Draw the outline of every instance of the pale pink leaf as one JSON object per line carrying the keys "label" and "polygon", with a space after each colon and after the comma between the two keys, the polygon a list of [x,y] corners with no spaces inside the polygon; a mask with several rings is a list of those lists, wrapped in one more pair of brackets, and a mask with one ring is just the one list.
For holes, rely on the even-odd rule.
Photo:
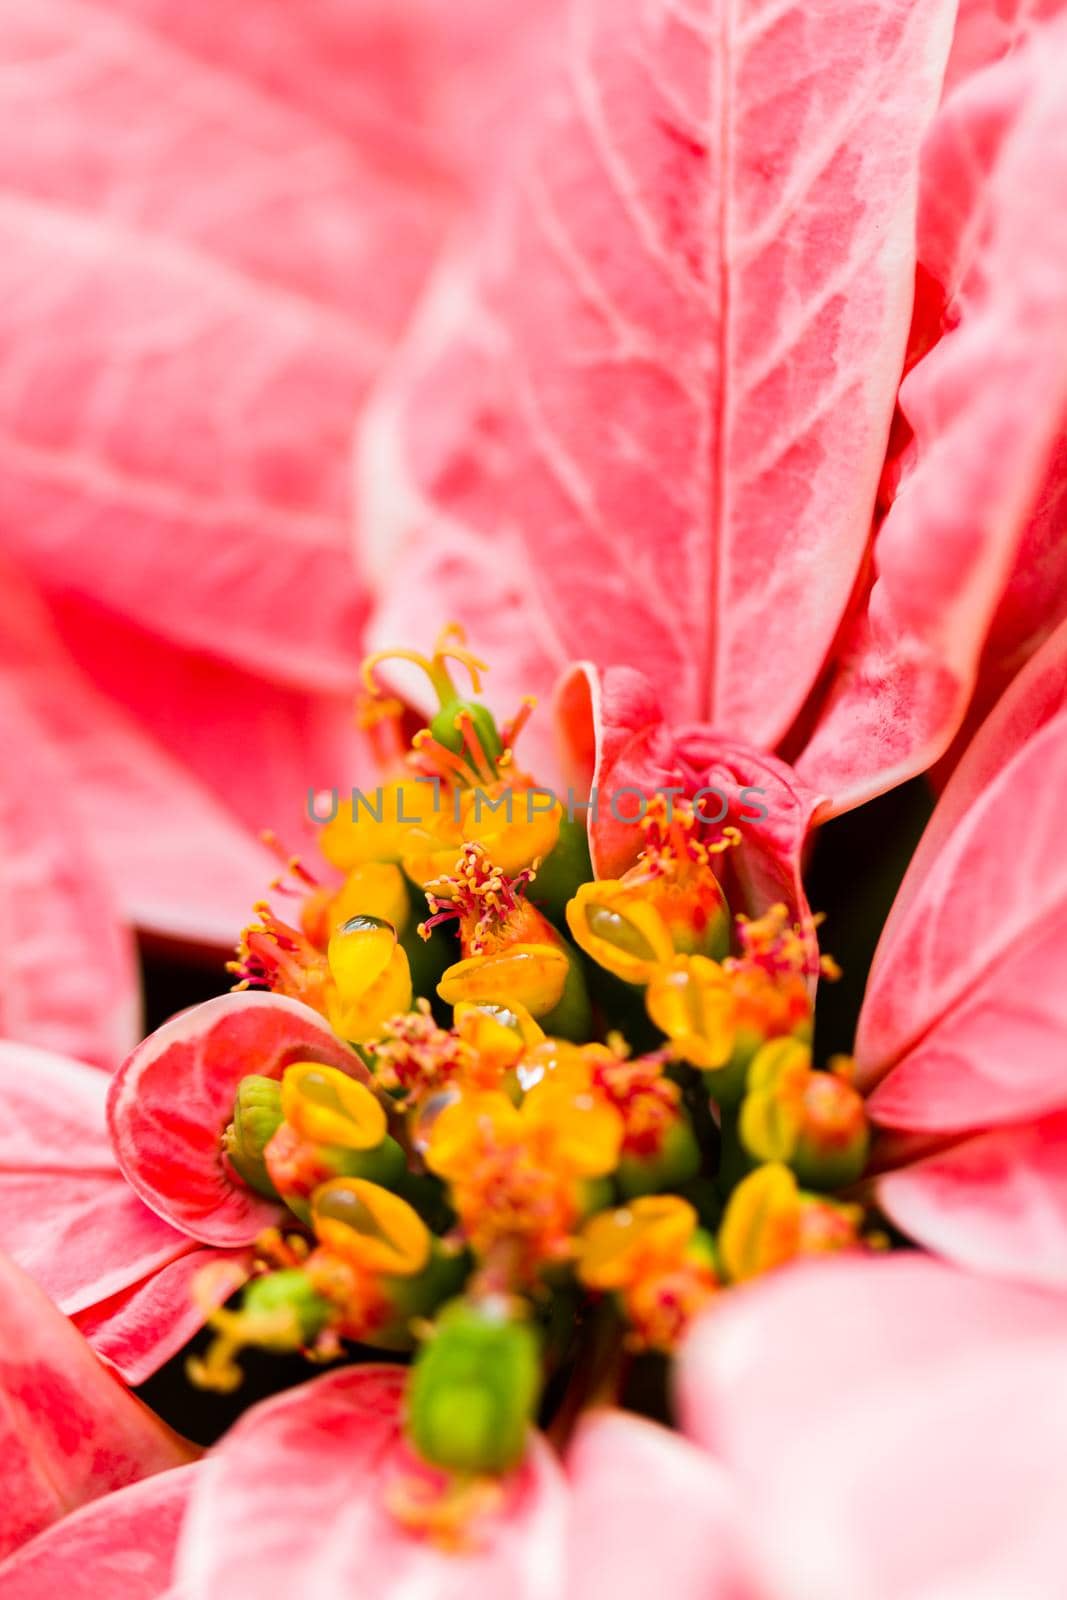
{"label": "pale pink leaf", "polygon": [[38,1535],[0,1565],[0,1588],[5,1600],[40,1600],[43,1595],[60,1594],[67,1600],[109,1600],[112,1595],[125,1600],[164,1600],[170,1587],[175,1549],[185,1507],[200,1467],[193,1463],[168,1470],[109,1494],[68,1515],[60,1523]]}
{"label": "pale pink leaf", "polygon": [[566,1600],[645,1600],[657,1593],[680,1600],[752,1600],[757,1593],[746,1572],[739,1515],[727,1473],[706,1454],[667,1429],[631,1415],[602,1409],[588,1414],[568,1452],[567,1467],[571,1489]]}
{"label": "pale pink leaf", "polygon": [[401,1437],[400,1406],[406,1375],[403,1368],[366,1366],[332,1373],[251,1409],[221,1442],[207,1462],[194,1491],[179,1548],[177,1578],[187,1600],[255,1600],[269,1592],[313,1593],[321,1600],[348,1600],[352,1594],[374,1595],[375,1600],[462,1600],[473,1594],[514,1596],[514,1600],[555,1600],[563,1585],[565,1490],[561,1472],[545,1443],[535,1439],[522,1466],[502,1484],[502,1503],[472,1530],[472,1548],[458,1553],[440,1549],[429,1540],[404,1531],[385,1506],[386,1495],[419,1469]]}
{"label": "pale pink leaf", "polygon": [[1062,1043],[1067,1020],[1067,986],[1064,982],[1067,929],[1067,861],[1059,800],[1067,780],[1067,712],[1060,712],[1044,725],[983,788],[949,834],[902,915],[872,976],[858,1025],[857,1056],[862,1084],[876,1087],[869,1103],[874,1119],[890,1127],[930,1133],[956,1133],[1042,1114],[1067,1106]]}
{"label": "pale pink leaf", "polygon": [[[976,254],[982,247],[988,177],[1000,161],[1003,144],[1019,117],[1026,63],[997,70],[1005,56],[1024,48],[1052,56],[1067,49],[1064,30],[1048,25],[1067,12],[1060,0],[967,0],[959,12],[945,90],[985,67],[989,69],[937,123],[928,151],[931,180],[922,189],[919,222],[920,288],[912,331],[909,366],[967,313]],[[949,770],[1012,677],[1067,614],[1067,547],[1063,538],[1067,484],[1067,417],[1061,415],[1043,475],[1035,484],[1032,509],[1019,538],[1010,575],[997,604],[981,652],[974,695],[963,725],[943,762]],[[941,159],[941,142],[948,138],[953,149]],[[896,435],[907,436],[900,417]],[[900,464],[888,470],[899,476]]]}
{"label": "pale pink leaf", "polygon": [[106,1127],[106,1101],[109,1079],[80,1062],[9,1042],[0,1042],[0,1091],[5,1113],[0,1122],[0,1168],[4,1171],[107,1172],[117,1170]]}
{"label": "pale pink leaf", "polygon": [[275,677],[347,690],[358,655],[362,600],[347,555],[347,434],[367,386],[391,348],[465,187],[476,188],[500,139],[515,71],[528,78],[530,42],[554,23],[554,3],[503,16],[491,0],[363,0],[354,8],[313,0],[297,9],[276,0],[235,0],[224,21],[209,0],[120,0],[105,10],[79,0],[46,0],[7,29],[3,103],[12,132],[0,160],[13,248],[7,253],[9,282],[21,292],[11,327],[27,376],[12,388],[7,412],[10,498],[19,518],[11,533],[53,595],[89,595],[163,635]]}
{"label": "pale pink leaf", "polygon": [[968,741],[1018,671],[1046,641],[1067,615],[1067,541],[1063,538],[1067,520],[1067,432],[1062,433],[1055,444],[1033,512],[1023,532],[1010,579],[992,622],[981,659],[976,693],[956,745],[957,750],[965,749]]}
{"label": "pale pink leaf", "polygon": [[373,629],[382,643],[457,613],[482,653],[509,662],[506,693],[542,688],[569,657],[588,656],[602,667],[636,660],[662,688],[673,719],[703,717],[737,737],[768,748],[786,731],[821,668],[856,579],[869,531],[911,311],[917,147],[937,99],[955,6],[866,0],[843,10],[757,0],[730,6],[580,0],[571,6],[559,77],[526,141],[525,157],[478,235],[475,282],[449,265],[371,421],[364,455],[369,536],[386,549],[410,532],[404,567]]}
{"label": "pale pink leaf", "polygon": [[[107,1079],[92,1068],[21,1046],[0,1043],[0,1089],[6,1114],[0,1129],[0,1247],[31,1276],[66,1314],[89,1318],[84,1330],[94,1345],[98,1327],[109,1358],[130,1379],[118,1337],[129,1330],[132,1356],[143,1367],[147,1350],[174,1340],[179,1321],[184,1335],[159,1358],[164,1361],[204,1319],[179,1294],[206,1253],[143,1204],[117,1167],[106,1128]],[[158,1312],[152,1329],[147,1326],[147,1312],[154,1307]]]}
{"label": "pale pink leaf", "polygon": [[[178,56],[201,61],[248,83],[364,150],[369,147],[394,180],[425,181],[426,166],[476,188],[507,135],[515,112],[513,93],[516,72],[528,79],[533,42],[555,24],[561,0],[532,0],[502,13],[496,0],[466,0],[462,7],[449,0],[359,0],[358,6],[338,5],[336,0],[305,0],[297,10],[286,0],[246,0],[237,12],[241,26],[222,26],[212,5],[184,0],[113,0],[113,7],[167,41]],[[372,281],[371,292],[389,292]]]}
{"label": "pale pink leaf", "polygon": [[[206,1308],[223,1303],[252,1269],[252,1251],[216,1250],[190,1244],[186,1252],[154,1270],[141,1281],[85,1307],[71,1318],[101,1360],[116,1370],[127,1385],[139,1386],[181,1350],[206,1322]],[[227,1272],[213,1271],[206,1282],[195,1281],[205,1268],[215,1268],[225,1262]]]}
{"label": "pale pink leaf", "polygon": [[0,744],[5,752],[3,781],[0,785],[0,926],[4,952],[0,976],[0,1036],[85,1058],[106,1069],[114,1068],[139,1034],[139,989],[132,940],[120,921],[117,900],[71,801],[65,772],[45,734],[14,692],[0,664]]}
{"label": "pale pink leaf", "polygon": [[949,92],[968,77],[1022,47],[1043,24],[1064,11],[1063,0],[961,0],[946,71],[945,92]]}
{"label": "pale pink leaf", "polygon": [[1024,655],[1062,614],[1062,545],[1046,504],[1060,436],[1067,425],[1067,291],[1060,266],[1067,250],[1067,218],[1059,201],[1067,181],[1067,112],[1061,91],[1067,44],[1067,20],[1043,30],[1033,47],[968,80],[942,107],[923,152],[918,252],[939,280],[945,332],[907,374],[900,391],[900,409],[914,436],[902,460],[895,495],[874,543],[874,584],[843,638],[838,666],[799,771],[841,810],[926,768],[945,751],[961,723],[978,674],[983,643],[1001,607],[997,670],[1003,682],[1004,657]]}
{"label": "pale pink leaf", "polygon": [[1062,1112],[1022,1125],[999,1128],[961,1141],[879,1177],[874,1187],[880,1205],[896,1225],[919,1244],[967,1268],[1003,1279],[1063,1290],[1067,1285],[1067,1113]]}
{"label": "pale pink leaf", "polygon": [[[231,6],[224,27],[205,0],[187,7],[202,47],[191,50],[147,4],[121,11],[75,0],[45,0],[12,14],[4,31],[1,106],[8,134],[0,160],[0,283],[6,314],[6,379],[0,399],[0,457],[5,489],[5,536],[48,589],[95,599],[171,639],[290,681],[345,690],[358,663],[362,598],[348,552],[348,442],[357,406],[405,318],[455,203],[426,128],[391,142],[386,135],[392,82],[419,41],[415,25],[394,29],[395,50],[379,50],[380,15],[364,35],[359,7],[346,16],[344,54],[318,64],[367,108],[362,139],[340,131],[308,85],[303,106],[277,95],[267,75],[258,0]],[[293,31],[276,7],[275,51]]]}
{"label": "pale pink leaf", "polygon": [[[354,690],[347,694],[311,693],[272,682],[269,678],[176,647],[93,606],[70,602],[50,608],[63,642],[87,679],[135,720],[140,730],[184,769],[183,787],[190,789],[190,778],[212,795],[212,811],[235,836],[235,818],[258,838],[266,829],[276,834],[286,854],[303,851],[310,866],[317,864],[308,812],[308,792],[336,787],[343,794],[355,784],[371,785],[356,726]],[[235,858],[226,875],[233,881],[246,861],[243,906],[232,893],[228,928],[221,904],[216,919],[220,943],[232,944],[279,866],[248,841],[236,842]],[[181,815],[167,807],[163,814],[144,819],[153,832],[180,825]],[[200,846],[191,839],[187,847],[191,856],[200,856]],[[258,871],[258,884],[251,898],[252,870]]]}
{"label": "pale pink leaf", "polygon": [[892,1258],[851,1258],[786,1270],[732,1294],[699,1323],[682,1361],[682,1396],[685,1425],[727,1468],[756,1535],[750,1545],[767,1594],[778,1600],[915,1600],[916,1596],[1052,1595],[1058,1591],[1063,1564],[1062,1441],[1067,1420],[1067,1373],[1063,1360],[1067,1315],[1063,1300],[986,1282],[912,1255]]}
{"label": "pale pink leaf", "polygon": [[95,1306],[196,1251],[196,1243],[151,1212],[133,1191],[117,1167],[95,1171],[57,1164],[39,1169],[28,1167],[0,1171],[0,1243],[66,1313],[73,1315]]}
{"label": "pale pink leaf", "polygon": [[302,1059],[336,1066],[366,1081],[369,1075],[358,1056],[332,1032],[324,1018],[300,1002],[266,992],[248,991],[220,996],[173,1017],[134,1050],[111,1081],[107,1117],[118,1162],[130,1185],[152,1210],[192,1238],[206,1244],[238,1247],[251,1243],[264,1228],[276,1222],[285,1209],[255,1193],[228,1170],[222,1151],[222,1135],[232,1116],[239,1080],[250,1074],[279,1078],[287,1066]]}
{"label": "pale pink leaf", "polygon": [[[249,837],[230,812],[84,678],[58,640],[51,619],[23,575],[7,559],[0,559],[0,674],[33,717],[59,769],[52,786],[56,806],[70,805],[125,915],[149,931],[211,945],[231,945],[277,867],[276,861]],[[244,776],[245,790],[255,788]]]}
{"label": "pale pink leaf", "polygon": [[[970,1336],[976,1343],[995,1345],[1012,1337],[1055,1337],[1067,1332],[1067,1302],[1038,1292],[1012,1288],[944,1266],[915,1251],[885,1255],[856,1254],[788,1267],[722,1299],[698,1322],[682,1353],[679,1375],[680,1419],[690,1437],[743,1475],[758,1471],[762,1458],[795,1428],[804,1410],[828,1413],[837,1395],[842,1406],[868,1384],[907,1378],[919,1390],[928,1375],[948,1366]],[[789,1324],[792,1307],[802,1313],[796,1336],[783,1345],[781,1323]]]}
{"label": "pale pink leaf", "polygon": [[911,859],[883,929],[872,970],[873,975],[890,950],[907,911],[952,834],[970,809],[1017,751],[1056,714],[1067,707],[1067,623],[1054,634],[1018,676],[970,742],[943,793]]}
{"label": "pale pink leaf", "polygon": [[[294,8],[276,0],[235,0],[224,18],[209,0],[125,0],[107,8],[80,0],[47,0],[10,18],[0,49],[0,102],[10,134],[0,155],[0,231],[9,328],[0,419],[5,536],[63,612],[64,633],[90,674],[145,720],[152,738],[76,693],[58,729],[76,797],[129,913],[153,933],[228,944],[271,869],[233,822],[234,813],[291,841],[307,786],[347,781],[344,696],[355,680],[362,601],[348,553],[348,436],[361,398],[400,329],[458,201],[456,190],[485,166],[486,132],[510,98],[501,60],[522,68],[529,35],[550,25],[553,6],[531,7],[522,27],[488,0],[366,0],[349,9],[321,0]],[[160,644],[112,661],[133,630],[190,648],[169,659]],[[320,698],[265,688],[263,678],[333,688]],[[156,747],[156,738],[207,783],[215,803]],[[68,624],[76,612],[94,618],[91,640]]]}
{"label": "pale pink leaf", "polygon": [[79,1333],[14,1264],[0,1256],[0,1555],[4,1555],[74,1508],[143,1477],[189,1460],[194,1452],[126,1391],[99,1363]]}
{"label": "pale pink leaf", "polygon": [[[142,1382],[190,1339],[205,1321],[204,1295],[194,1298],[191,1285],[200,1269],[224,1257],[199,1245],[148,1208],[128,1184],[115,1159],[106,1125],[107,1078],[87,1066],[22,1046],[0,1043],[0,1094],[7,1113],[0,1128],[0,1246],[75,1322],[96,1352],[130,1384]],[[228,1252],[232,1287],[250,1264],[245,1253]]]}

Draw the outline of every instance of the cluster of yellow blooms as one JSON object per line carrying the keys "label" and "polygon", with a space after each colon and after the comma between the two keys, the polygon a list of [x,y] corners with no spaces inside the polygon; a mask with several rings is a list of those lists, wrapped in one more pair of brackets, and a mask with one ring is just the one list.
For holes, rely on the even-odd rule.
{"label": "cluster of yellow blooms", "polygon": [[518,1458],[545,1376],[565,1371],[593,1324],[617,1323],[619,1350],[671,1352],[692,1318],[726,1287],[802,1254],[863,1245],[861,1207],[839,1196],[862,1176],[869,1141],[863,1107],[843,1057],[818,1071],[812,1063],[812,989],[821,964],[812,928],[791,927],[784,906],[751,920],[730,913],[716,867],[745,842],[729,827],[714,838],[684,801],[653,800],[641,825],[635,864],[617,880],[593,879],[584,830],[514,765],[514,737],[529,711],[499,730],[484,705],[457,692],[447,662],[483,671],[452,634],[423,665],[438,692],[441,708],[405,749],[399,707],[379,694],[368,662],[368,720],[388,765],[376,812],[342,807],[321,829],[321,849],[336,878],[324,888],[294,863],[302,908],[291,925],[261,906],[234,963],[241,983],[271,988],[315,1006],[363,1060],[363,1077],[309,1062],[290,1065],[279,1082],[252,1074],[242,1081],[223,1149],[239,1180],[287,1204],[294,1226],[265,1235],[240,1307],[215,1314],[216,1344],[196,1369],[202,1382],[236,1382],[235,1350],[248,1343],[332,1358],[347,1340],[414,1354],[407,1408],[411,1440],[428,1461],[459,1474],[501,1472]]}

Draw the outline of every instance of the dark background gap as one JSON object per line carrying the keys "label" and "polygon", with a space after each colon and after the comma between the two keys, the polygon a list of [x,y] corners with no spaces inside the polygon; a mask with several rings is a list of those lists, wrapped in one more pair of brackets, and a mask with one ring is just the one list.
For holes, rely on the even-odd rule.
{"label": "dark background gap", "polygon": [[894,897],[933,808],[934,796],[926,781],[918,778],[819,828],[805,881],[812,910],[826,915],[819,932],[821,949],[835,957],[843,972],[840,981],[820,983],[816,1012],[815,1061],[822,1064],[830,1053],[852,1053],[857,1022],[871,960]]}
{"label": "dark background gap", "polygon": [[226,956],[222,954],[197,960],[175,954],[172,950],[148,940],[141,940],[139,947],[146,1034],[154,1030],[177,1012],[229,991],[234,979],[225,969]]}

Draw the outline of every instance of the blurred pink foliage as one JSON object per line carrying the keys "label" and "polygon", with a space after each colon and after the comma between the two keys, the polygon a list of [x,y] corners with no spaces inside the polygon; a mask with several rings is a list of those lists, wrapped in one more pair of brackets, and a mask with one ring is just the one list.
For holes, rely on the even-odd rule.
{"label": "blurred pink foliage", "polygon": [[[200,0],[38,0],[7,15],[0,40],[0,561],[0,910],[6,949],[0,1000],[6,1126],[0,1137],[4,1294],[5,1549],[35,1534],[0,1572],[5,1594],[84,1593],[85,1573],[138,1572],[130,1596],[236,1600],[316,1578],[315,1595],[467,1592],[780,1600],[1057,1592],[1062,1580],[1063,1300],[996,1279],[1062,1289],[1067,1278],[1067,1104],[1062,1085],[1066,843],[1056,806],[1066,781],[1064,484],[1067,480],[1067,21],[1056,1],[860,0],[842,8],[766,0],[553,0],[509,10],[487,0],[240,0],[223,11]],[[204,1154],[232,1083],[211,1073],[166,1182],[122,1118],[177,1116],[160,1062],[213,1059],[203,1016],[139,1051],[116,1084],[109,1140],[104,1076],[138,1036],[131,928],[201,946],[229,943],[274,868],[255,831],[266,823],[299,848],[306,790],[359,775],[349,696],[366,646],[424,641],[454,617],[496,666],[492,692],[503,708],[572,665],[557,702],[571,771],[647,782],[769,772],[786,798],[747,869],[802,911],[801,858],[809,826],[939,762],[948,784],[886,927],[860,1020],[858,1062],[879,1132],[874,1183],[886,1214],[918,1242],[981,1275],[915,1257],[802,1267],[733,1294],[698,1327],[682,1362],[683,1438],[611,1412],[587,1420],[563,1461],[539,1440],[465,1563],[406,1537],[383,1511],[382,1483],[409,1466],[390,1369],[334,1373],[254,1409],[202,1466],[145,1415],[18,1269],[29,1269],[106,1360],[135,1382],[181,1346],[200,1320],[187,1284],[204,1257],[241,1256],[241,1217]],[[551,778],[557,751],[530,759]]]}
{"label": "blurred pink foliage", "polygon": [[486,162],[485,136],[508,101],[510,71],[528,72],[552,5],[518,26],[481,0],[457,8],[440,0],[215,6],[136,0],[106,8],[73,0],[12,8],[0,42],[0,297],[4,382],[0,402],[0,654],[4,750],[23,752],[0,804],[0,908],[26,951],[0,987],[0,1025],[7,1035],[113,1064],[136,1039],[133,968],[120,917],[155,935],[218,947],[230,944],[276,867],[255,836],[270,825],[290,850],[305,841],[308,786],[345,785],[358,775],[351,705],[368,599],[350,553],[350,446],[362,402],[409,319],[433,259],[463,219]]}

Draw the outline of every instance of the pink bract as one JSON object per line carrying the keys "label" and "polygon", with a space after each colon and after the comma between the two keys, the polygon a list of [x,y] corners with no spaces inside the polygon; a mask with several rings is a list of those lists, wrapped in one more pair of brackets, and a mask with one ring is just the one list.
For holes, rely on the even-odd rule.
{"label": "pink bract", "polygon": [[946,69],[946,92],[956,87],[973,74],[1018,50],[1036,34],[1040,36],[1043,24],[1058,15],[1062,9],[1062,0],[961,0],[949,59]]}
{"label": "pink bract", "polygon": [[130,1383],[140,1383],[180,1349],[204,1322],[204,1309],[191,1297],[191,1282],[201,1267],[226,1258],[238,1275],[248,1267],[245,1253],[208,1250],[149,1210],[131,1189],[114,1158],[106,1124],[107,1078],[88,1066],[12,1044],[0,1044],[0,1088],[6,1113],[0,1132],[0,1235],[9,1254],[78,1325],[98,1353]]}
{"label": "pink bract", "polygon": [[[411,593],[469,621],[478,648],[530,679],[542,687],[570,657],[588,655],[601,667],[640,659],[675,722],[701,716],[732,735],[769,748],[787,731],[833,640],[863,559],[909,325],[918,147],[938,97],[955,7],[868,2],[815,16],[802,5],[673,8],[583,0],[574,7],[554,94],[533,121],[520,180],[494,198],[476,261],[435,322],[424,322],[386,390],[395,489],[391,501],[375,500],[381,542],[407,536],[416,578],[386,596],[374,638],[403,633]],[[478,337],[483,323],[498,330],[492,343]]]}
{"label": "pink bract", "polygon": [[175,1547],[188,1498],[200,1468],[195,1464],[173,1468],[111,1493],[72,1513],[24,1545],[0,1565],[0,1586],[6,1600],[41,1600],[41,1595],[61,1593],[65,1600],[97,1600],[113,1594],[125,1600],[166,1600],[171,1591]]}
{"label": "pink bract", "polygon": [[681,1600],[751,1600],[751,1568],[738,1536],[739,1505],[728,1472],[707,1453],[661,1426],[612,1409],[593,1410],[581,1423],[566,1458],[571,1497],[565,1593],[569,1600],[597,1600],[608,1594],[615,1600],[643,1600],[655,1592]]}
{"label": "pink bract", "polygon": [[202,1267],[225,1261],[231,1270],[213,1288],[222,1300],[249,1271],[254,1237],[287,1213],[230,1177],[222,1154],[221,1136],[232,1115],[237,1084],[248,1072],[277,1077],[295,1060],[315,1060],[365,1079],[365,1067],[317,1013],[294,1001],[264,992],[223,995],[174,1018],[141,1044],[111,1081],[85,1065],[12,1045],[0,1045],[0,1085],[8,1114],[0,1133],[0,1233],[9,1252],[76,1321],[98,1353],[132,1383],[141,1382],[178,1351],[205,1321],[208,1307],[191,1289]]}
{"label": "pink bract", "polygon": [[[401,1442],[403,1370],[389,1367],[365,1367],[329,1375],[254,1408],[213,1452],[198,1483],[181,1541],[176,1577],[189,1600],[244,1600],[274,1580],[300,1585],[314,1581],[323,1600],[338,1600],[356,1590],[377,1597],[424,1594],[437,1600],[509,1592],[524,1600],[588,1600],[609,1593],[623,1600],[639,1600],[654,1579],[682,1600],[697,1594],[720,1600],[749,1600],[735,1535],[733,1494],[725,1473],[700,1451],[659,1426],[607,1410],[585,1420],[563,1466],[542,1439],[533,1439],[525,1463],[501,1485],[500,1500],[471,1529],[471,1547],[447,1554],[422,1536],[406,1532],[387,1511],[384,1499],[406,1480],[427,1477]],[[254,1534],[239,1547],[239,1529]]]}
{"label": "pink bract", "polygon": [[[355,406],[403,320],[449,210],[448,190],[429,151],[415,139],[408,172],[397,167],[386,133],[372,144],[271,93],[256,58],[256,7],[241,6],[221,30],[201,4],[185,26],[173,10],[145,4],[117,8],[80,28],[70,0],[46,0],[13,20],[4,43],[22,69],[5,74],[13,136],[3,153],[8,241],[2,259],[12,308],[18,286],[36,278],[41,293],[17,298],[18,320],[9,331],[34,380],[21,404],[13,394],[3,417],[11,544],[47,589],[86,597],[181,644],[308,686],[347,688],[358,656],[362,597],[346,553],[345,452]],[[356,12],[347,49],[319,55],[319,74],[351,72],[352,55],[375,38]],[[363,107],[369,121],[387,116],[388,81],[371,73],[366,90],[384,104]],[[56,91],[55,69],[64,60],[80,89]],[[418,42],[401,31],[393,65]],[[147,130],[142,141],[125,137],[131,118]],[[63,158],[73,138],[83,153],[77,164]],[[177,72],[188,87],[180,98],[169,92]],[[380,272],[383,251],[395,270]]]}
{"label": "pink bract", "polygon": [[[633,7],[626,26],[607,0],[580,0],[564,44],[556,94],[522,112],[530,124],[515,181],[490,199],[471,260],[443,266],[410,339],[379,387],[363,428],[362,548],[404,553],[403,581],[380,575],[374,642],[426,632],[451,613],[464,618],[481,653],[509,664],[492,687],[502,709],[523,689],[546,688],[573,655],[602,669],[638,661],[676,726],[700,717],[722,738],[779,750],[837,812],[931,765],[951,744],[974,693],[983,708],[1062,614],[1063,364],[1057,357],[1067,306],[1061,271],[1063,108],[1057,88],[1067,56],[1067,24],[1048,19],[1053,7],[964,5],[945,98],[937,107],[955,7],[864,3],[818,16],[802,5]],[[1031,396],[1003,416],[1005,392]]]}
{"label": "pink bract", "polygon": [[877,1188],[881,1205],[913,1238],[975,1268],[1061,1287],[1067,1282],[1067,1096],[1063,1081],[1063,953],[1067,927],[1067,861],[1060,803],[1067,767],[1067,628],[1061,627],[1003,698],[956,769],[907,874],[877,952],[857,1033],[858,1062],[875,1122],[887,1130]]}
{"label": "pink bract", "polygon": [[291,1063],[305,1059],[335,1066],[365,1080],[369,1077],[360,1059],[336,1036],[322,1017],[299,1002],[266,992],[249,991],[219,997],[174,1017],[138,1046],[112,1080],[108,1098],[108,1123],[116,1157],[131,1188],[161,1217],[204,1244],[233,1247],[250,1244],[258,1234],[285,1214],[284,1207],[258,1196],[227,1171],[220,1140],[232,1114],[238,1084],[250,1072],[277,1079]]}
{"label": "pink bract", "polygon": [[[942,335],[913,365],[901,384],[899,406],[910,435],[873,548],[875,578],[867,600],[840,642],[839,658],[819,723],[798,766],[808,780],[833,794],[838,808],[870,793],[865,774],[877,772],[882,789],[932,763],[959,726],[981,672],[980,700],[985,707],[1063,613],[1062,517],[1067,419],[1067,377],[1055,353],[1067,337],[1067,295],[1058,266],[1067,247],[1067,220],[1051,201],[1067,181],[1067,121],[1060,86],[1067,55],[1067,18],[1043,31],[1039,45],[976,75],[945,102],[924,145],[918,229],[919,260],[935,287],[925,289],[935,308],[917,307],[917,326],[924,339]],[[934,318],[934,332],[923,326],[923,314]]]}
{"label": "pink bract", "polygon": [[[37,826],[57,836],[53,849],[62,850],[64,812],[73,811],[72,840],[82,836],[106,883],[98,898],[94,926],[121,912],[151,932],[175,935],[199,944],[230,944],[275,865],[270,855],[246,834],[224,807],[123,710],[88,683],[59,638],[52,618],[20,571],[0,555],[0,675],[11,698],[20,705],[24,731],[14,747],[26,746],[25,765],[47,760],[54,772],[47,789],[48,803],[37,808]],[[100,933],[101,950],[106,950],[108,934]]]}
{"label": "pink bract", "polygon": [[190,1460],[195,1453],[124,1389],[99,1363],[83,1339],[34,1284],[7,1257],[0,1257],[0,1552],[2,1557],[73,1509],[143,1477]]}
{"label": "pink bract", "polygon": [[561,1541],[565,1510],[562,1476],[546,1445],[535,1442],[524,1466],[503,1485],[504,1507],[490,1518],[488,1537],[461,1556],[449,1558],[423,1540],[406,1535],[383,1505],[385,1488],[421,1471],[402,1440],[400,1408],[405,1369],[371,1366],[332,1373],[254,1408],[237,1424],[207,1462],[201,1491],[194,1496],[182,1535],[177,1566],[178,1585],[190,1600],[248,1600],[273,1591],[314,1592],[326,1600],[345,1595],[432,1594],[438,1600],[478,1593],[511,1594],[522,1600],[559,1595],[562,1574]]}
{"label": "pink bract", "polygon": [[857,1600],[911,1600],[918,1594],[1056,1594],[1063,1557],[1060,1455],[1067,1417],[1067,1381],[1062,1356],[1067,1328],[1063,1299],[985,1282],[916,1256],[866,1260],[845,1259],[787,1269],[731,1296],[701,1320],[682,1358],[681,1407],[684,1427],[727,1468],[740,1508],[738,1530],[755,1578],[750,1594],[764,1600]]}
{"label": "pink bract", "polygon": [[0,917],[4,930],[4,956],[0,978],[0,1036],[33,1045],[82,1056],[109,1069],[131,1048],[140,1030],[133,943],[121,924],[108,880],[94,856],[75,806],[65,790],[63,765],[44,741],[22,703],[0,673],[0,744],[8,754],[0,794]]}
{"label": "pink bract", "polygon": [[[74,0],[45,0],[12,16],[0,42],[0,111],[11,134],[0,153],[0,261],[8,387],[0,404],[4,555],[22,570],[19,591],[4,559],[1,633],[19,641],[16,661],[0,638],[0,677],[8,674],[56,768],[49,792],[68,791],[103,881],[95,924],[117,911],[158,937],[225,947],[274,868],[253,835],[267,825],[299,848],[307,788],[355,779],[350,701],[362,648],[365,584],[349,558],[349,438],[363,400],[405,326],[432,263],[484,177],[487,129],[499,121],[515,71],[527,76],[555,5],[532,6],[521,20],[482,0],[458,8],[441,0],[362,0],[356,7],[235,0],[223,21],[211,0],[130,0],[86,13]],[[113,1065],[99,1026],[87,1017],[80,1037],[11,1032]],[[88,974],[94,959],[70,960],[70,933],[49,959]],[[58,798],[39,822],[50,824],[58,841],[65,813]],[[119,939],[100,933],[95,967]],[[56,1016],[71,997],[56,985]],[[4,1005],[29,1011],[25,995]]]}

